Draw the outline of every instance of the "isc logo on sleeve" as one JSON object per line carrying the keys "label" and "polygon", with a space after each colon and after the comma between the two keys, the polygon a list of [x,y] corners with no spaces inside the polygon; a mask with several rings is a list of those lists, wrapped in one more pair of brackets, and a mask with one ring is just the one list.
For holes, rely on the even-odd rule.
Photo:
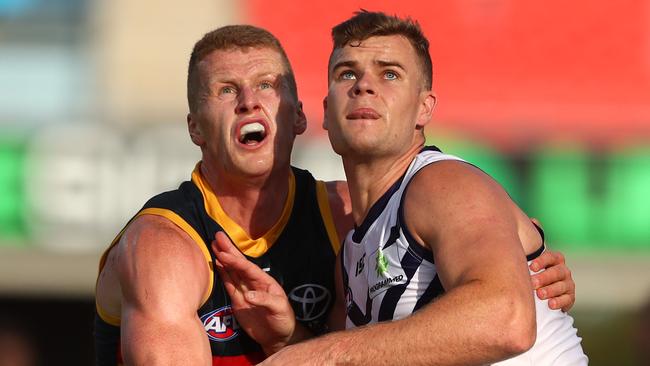
{"label": "isc logo on sleeve", "polygon": [[207,313],[200,318],[207,334],[210,340],[220,342],[224,342],[232,339],[238,336],[240,327],[232,313],[232,307],[229,305]]}

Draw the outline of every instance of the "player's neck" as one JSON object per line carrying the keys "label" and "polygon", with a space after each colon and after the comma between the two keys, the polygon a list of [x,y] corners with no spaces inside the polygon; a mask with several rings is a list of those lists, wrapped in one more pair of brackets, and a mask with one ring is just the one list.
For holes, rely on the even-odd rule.
{"label": "player's neck", "polygon": [[360,225],[367,215],[370,209],[394,183],[398,181],[406,171],[413,160],[420,150],[422,146],[414,146],[404,153],[397,156],[382,157],[378,158],[374,157],[343,157],[343,162],[351,197],[353,218],[356,224]]}
{"label": "player's neck", "polygon": [[263,177],[239,177],[232,174],[213,172],[202,167],[201,171],[216,196],[223,211],[254,239],[262,236],[279,220],[284,208],[289,189],[290,166],[282,170],[276,169]]}

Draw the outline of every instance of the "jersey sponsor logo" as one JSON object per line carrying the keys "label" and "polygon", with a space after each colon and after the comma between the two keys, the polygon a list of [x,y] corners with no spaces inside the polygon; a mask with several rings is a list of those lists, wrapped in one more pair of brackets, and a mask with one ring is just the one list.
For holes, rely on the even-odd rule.
{"label": "jersey sponsor logo", "polygon": [[404,249],[401,249],[399,245],[391,245],[384,249],[379,248],[369,256],[369,263],[373,263],[374,271],[368,271],[368,294],[370,298],[373,298],[391,287],[403,284],[407,282],[407,278],[401,265]]}
{"label": "jersey sponsor logo", "polygon": [[331,300],[331,295],[329,289],[317,284],[303,284],[292,289],[288,296],[291,301],[297,319],[301,321],[313,321],[324,315],[327,310]]}
{"label": "jersey sponsor logo", "polygon": [[405,283],[404,277],[402,274],[392,277],[386,278],[376,283],[370,287],[369,292],[370,297],[373,298],[383,289],[389,287]]}
{"label": "jersey sponsor logo", "polygon": [[204,315],[200,318],[207,334],[210,340],[220,342],[228,341],[238,336],[240,328],[232,312],[231,306],[227,305]]}
{"label": "jersey sponsor logo", "polygon": [[359,275],[364,270],[365,264],[365,257],[366,255],[365,252],[356,264],[355,277]]}
{"label": "jersey sponsor logo", "polygon": [[384,277],[388,275],[388,262],[383,253],[381,249],[379,249],[377,254],[376,261],[376,265],[375,267],[378,278],[380,276],[384,276]]}

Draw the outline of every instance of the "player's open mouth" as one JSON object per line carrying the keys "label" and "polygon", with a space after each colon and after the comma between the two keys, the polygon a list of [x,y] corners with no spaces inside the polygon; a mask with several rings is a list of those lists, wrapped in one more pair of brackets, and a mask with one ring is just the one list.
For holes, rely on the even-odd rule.
{"label": "player's open mouth", "polygon": [[260,144],[266,137],[267,133],[265,124],[258,121],[242,124],[239,129],[237,138],[240,143],[250,146]]}

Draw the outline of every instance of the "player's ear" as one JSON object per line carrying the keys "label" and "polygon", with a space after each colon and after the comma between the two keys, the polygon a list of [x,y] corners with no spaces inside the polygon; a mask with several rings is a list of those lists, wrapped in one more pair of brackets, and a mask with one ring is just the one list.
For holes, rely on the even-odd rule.
{"label": "player's ear", "polygon": [[417,117],[416,126],[421,128],[428,124],[432,117],[433,112],[435,108],[437,101],[435,94],[431,91],[423,91],[420,95],[421,102],[419,108],[419,112]]}
{"label": "player's ear", "polygon": [[328,129],[327,120],[327,97],[324,97],[323,100],[323,121],[322,126],[324,130],[326,130]]}
{"label": "player's ear", "polygon": [[191,139],[194,144],[198,146],[202,146],[205,144],[205,140],[202,135],[196,116],[191,112],[187,114],[187,119],[188,131]]}
{"label": "player's ear", "polygon": [[294,133],[297,135],[304,133],[307,127],[307,121],[306,116],[303,109],[303,105],[301,101],[298,101],[297,109],[297,113],[298,115],[296,121],[294,125]]}

